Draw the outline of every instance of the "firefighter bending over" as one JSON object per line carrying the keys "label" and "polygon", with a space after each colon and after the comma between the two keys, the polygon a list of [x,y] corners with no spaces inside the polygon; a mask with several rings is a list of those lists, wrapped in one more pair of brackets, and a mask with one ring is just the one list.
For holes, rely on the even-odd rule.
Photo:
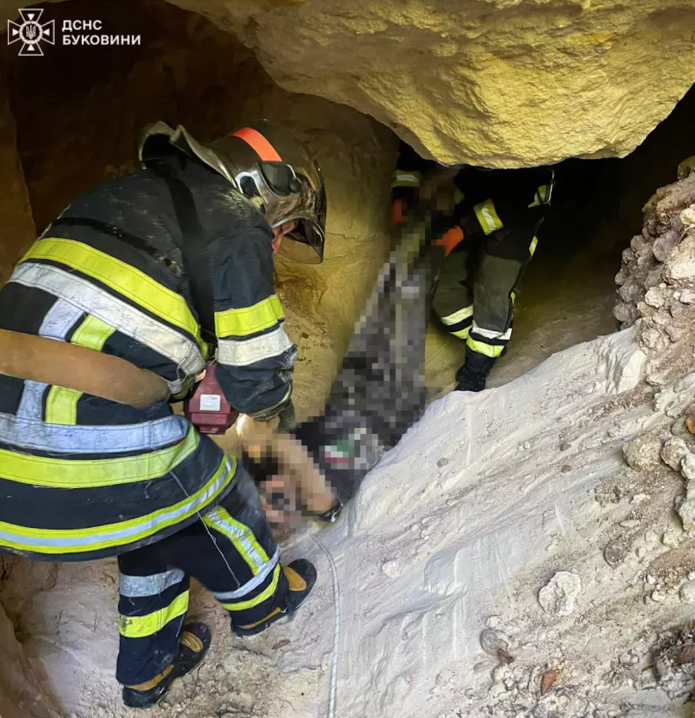
{"label": "firefighter bending over", "polygon": [[[126,706],[145,707],[158,703],[174,680],[198,665],[209,648],[210,632],[203,623],[186,622],[190,576],[199,579],[229,613],[232,631],[241,637],[256,634],[299,607],[313,587],[317,572],[303,558],[283,567],[253,485],[241,466],[183,417],[174,414],[167,398],[186,396],[216,344],[216,377],[230,406],[258,422],[270,422],[291,409],[292,369],[297,350],[285,333],[282,308],[273,287],[273,256],[275,249],[299,260],[322,261],[326,197],[319,167],[294,135],[269,123],[259,121],[207,146],[199,143],[184,130],[158,123],[146,133],[139,153],[144,167],[130,175],[101,183],[74,200],[29,250],[0,293],[0,327],[3,340],[0,381],[0,550],[47,561],[81,561],[117,555],[120,574],[118,679]],[[138,409],[136,403],[108,400],[115,390],[113,375],[99,375],[104,360],[146,371],[164,387],[164,397]],[[6,368],[22,340],[45,344],[17,370]],[[60,366],[60,346],[86,355],[85,364]],[[211,290],[210,306],[196,305],[196,287],[207,274]],[[190,241],[203,242],[207,251],[193,276]],[[213,333],[200,332],[205,313],[212,317]],[[90,394],[73,388],[86,381],[98,387]]]}

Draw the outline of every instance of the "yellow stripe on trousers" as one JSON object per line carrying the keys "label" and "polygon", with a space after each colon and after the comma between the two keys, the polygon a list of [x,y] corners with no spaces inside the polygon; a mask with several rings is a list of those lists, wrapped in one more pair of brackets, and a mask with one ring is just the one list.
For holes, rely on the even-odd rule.
{"label": "yellow stripe on trousers", "polygon": [[[73,425],[77,424],[77,404],[82,393],[78,391],[58,386],[51,386],[46,402],[46,414],[45,421],[52,424]],[[70,343],[97,351],[101,351],[106,341],[115,331],[112,327],[99,319],[91,315],[86,318],[75,332]]]}
{"label": "yellow stripe on trousers", "polygon": [[200,436],[192,426],[183,440],[169,448],[128,457],[105,459],[78,460],[74,459],[57,459],[31,455],[7,450],[0,450],[0,477],[12,481],[39,486],[68,489],[77,488],[95,488],[156,479],[166,474],[195,452],[199,445]]}
{"label": "yellow stripe on trousers", "polygon": [[189,605],[189,591],[187,590],[175,598],[169,606],[147,615],[138,617],[130,617],[119,614],[118,621],[120,635],[126,638],[144,638],[155,634],[162,630],[167,624],[186,613]]}
{"label": "yellow stripe on trousers", "polygon": [[81,529],[65,530],[41,529],[20,526],[0,521],[0,546],[22,551],[52,555],[83,553],[89,551],[98,551],[116,546],[122,546],[134,543],[157,532],[180,523],[204,510],[229,484],[234,477],[236,469],[236,460],[232,457],[225,457],[215,473],[200,490],[178,503],[128,521]]}
{"label": "yellow stripe on trousers", "polygon": [[187,304],[182,296],[160,284],[144,272],[118,259],[75,240],[52,238],[46,238],[38,241],[31,247],[21,261],[28,261],[34,259],[52,261],[77,270],[111,288],[138,306],[142,307],[173,325],[186,331],[200,342],[200,329]]}
{"label": "yellow stripe on trousers", "polygon": [[249,527],[233,518],[225,508],[217,507],[202,518],[204,523],[220,533],[230,540],[238,552],[244,559],[249,566],[254,576],[260,572],[270,559],[265,551],[260,545]]}
{"label": "yellow stripe on trousers", "polygon": [[273,571],[273,579],[267,588],[257,596],[249,600],[232,603],[222,603],[223,607],[227,610],[233,612],[241,611],[253,608],[259,605],[273,596],[277,590],[281,568],[279,563]]}

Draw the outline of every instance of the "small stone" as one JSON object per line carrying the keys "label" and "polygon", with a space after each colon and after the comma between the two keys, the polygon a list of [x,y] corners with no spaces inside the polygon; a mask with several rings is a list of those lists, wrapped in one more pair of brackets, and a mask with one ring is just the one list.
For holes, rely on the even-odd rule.
{"label": "small stone", "polygon": [[643,558],[647,555],[647,551],[645,547],[641,547],[636,550],[636,554],[639,559]]}
{"label": "small stone", "polygon": [[639,520],[633,519],[629,519],[631,520],[626,520],[621,522],[619,525],[623,528],[630,529],[635,528],[640,525],[640,524]]}
{"label": "small stone", "polygon": [[660,458],[661,444],[657,436],[653,434],[648,434],[639,436],[623,446],[623,454],[626,462],[633,470],[640,470],[653,471],[660,465]]}
{"label": "small stone", "polygon": [[666,595],[663,591],[655,590],[651,595],[651,599],[655,602],[662,602],[666,599]]}
{"label": "small stone", "polygon": [[485,653],[494,657],[499,658],[501,652],[507,653],[509,648],[509,643],[503,636],[493,629],[485,629],[480,636],[480,644]]}
{"label": "small stone", "polygon": [[685,304],[690,305],[695,304],[695,290],[688,288],[683,288],[680,293],[679,301]]}
{"label": "small stone", "polygon": [[494,629],[499,627],[501,623],[501,617],[496,615],[487,618],[485,622],[486,627],[489,628]]}
{"label": "small stone", "polygon": [[695,660],[695,645],[691,643],[682,646],[679,648],[675,656],[675,663],[679,665],[683,665],[691,663]]}
{"label": "small stone", "polygon": [[559,448],[562,452],[566,451],[570,449],[571,445],[569,442],[565,441],[561,443]]}
{"label": "small stone", "polygon": [[687,479],[695,479],[695,455],[688,453],[681,459],[681,474]]}
{"label": "small stone", "polygon": [[521,448],[524,450],[529,450],[531,447],[531,443],[528,441],[523,442],[523,443]]}
{"label": "small stone", "polygon": [[646,542],[651,543],[652,543],[658,540],[658,536],[655,531],[651,530],[649,530],[645,533],[644,537]]}
{"label": "small stone", "polygon": [[673,527],[666,530],[662,537],[662,541],[663,545],[669,548],[676,548],[680,544],[680,540],[683,533],[683,531],[678,528]]}
{"label": "small stone", "polygon": [[645,579],[648,584],[651,585],[655,585],[656,583],[656,578],[652,575],[647,575]]}
{"label": "small stone", "polygon": [[683,439],[679,438],[674,438],[668,440],[664,445],[660,453],[662,460],[669,466],[676,471],[680,470],[681,461],[688,453],[688,449]]}
{"label": "small stone", "polygon": [[681,519],[684,529],[689,532],[695,530],[695,497],[689,497],[677,505],[677,511]]}
{"label": "small stone", "polygon": [[687,577],[689,581],[695,581],[695,571],[692,571],[688,573]]}
{"label": "small stone", "polygon": [[572,469],[571,465],[566,464],[561,467],[561,472],[564,473],[568,473],[572,471]]}
{"label": "small stone", "polygon": [[691,604],[695,604],[695,580],[690,580],[681,586],[680,593],[680,600],[685,603]]}
{"label": "small stone", "polygon": [[437,461],[437,465],[440,469],[441,468],[445,466],[449,463],[449,459],[445,457],[441,458]]}
{"label": "small stone", "polygon": [[647,501],[651,498],[649,494],[643,493],[638,493],[633,496],[631,502],[633,504],[639,504],[645,501]]}
{"label": "small stone", "polygon": [[569,616],[574,612],[576,600],[581,590],[581,579],[576,573],[561,571],[556,573],[548,583],[539,592],[538,599],[541,606],[546,613],[557,616]]}

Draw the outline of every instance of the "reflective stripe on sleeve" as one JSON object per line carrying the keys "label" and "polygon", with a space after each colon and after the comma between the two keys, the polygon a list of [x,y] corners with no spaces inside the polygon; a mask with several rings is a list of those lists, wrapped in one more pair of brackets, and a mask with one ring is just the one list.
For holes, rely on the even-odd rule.
{"label": "reflective stripe on sleeve", "polygon": [[238,309],[232,309],[215,313],[215,326],[217,337],[221,339],[227,337],[245,337],[263,331],[272,327],[284,318],[284,313],[279,299],[275,294],[252,306]]}
{"label": "reflective stripe on sleeve", "polygon": [[419,187],[421,183],[421,174],[418,172],[409,172],[396,170],[393,174],[391,188],[402,187]]}
{"label": "reflective stripe on sleeve", "polygon": [[486,201],[475,206],[474,210],[479,223],[485,234],[488,235],[500,229],[504,226],[496,211],[494,203],[490,198]]}
{"label": "reflective stripe on sleeve", "polygon": [[249,365],[278,356],[292,349],[293,345],[282,326],[270,332],[250,339],[240,340],[221,339],[218,344],[217,359],[221,364],[240,367]]}

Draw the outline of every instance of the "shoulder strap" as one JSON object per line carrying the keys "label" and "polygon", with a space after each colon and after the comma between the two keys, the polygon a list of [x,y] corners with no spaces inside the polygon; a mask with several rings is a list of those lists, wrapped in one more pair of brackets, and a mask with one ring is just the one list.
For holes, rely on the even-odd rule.
{"label": "shoulder strap", "polygon": [[188,279],[194,307],[198,315],[204,341],[215,347],[217,342],[214,313],[214,297],[208,252],[208,238],[202,227],[192,192],[185,182],[177,175],[172,158],[147,161],[147,166],[154,170],[167,183],[183,238],[182,254],[185,273]]}

